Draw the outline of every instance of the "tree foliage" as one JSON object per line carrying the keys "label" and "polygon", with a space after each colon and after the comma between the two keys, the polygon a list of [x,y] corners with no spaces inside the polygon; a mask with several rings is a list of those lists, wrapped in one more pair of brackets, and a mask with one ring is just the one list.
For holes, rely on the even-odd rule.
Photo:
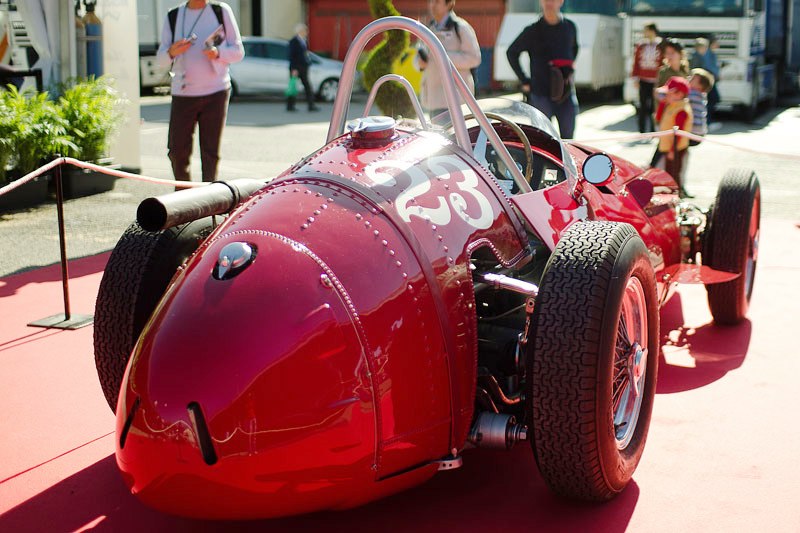
{"label": "tree foliage", "polygon": [[[391,72],[392,64],[394,60],[400,57],[409,45],[410,41],[408,33],[401,30],[393,30],[385,33],[382,41],[370,51],[363,69],[363,78],[367,90],[371,90],[376,81],[382,76]],[[396,117],[401,116],[407,117],[414,116],[414,109],[404,88],[398,82],[388,82],[380,88],[375,101],[381,112],[388,116]],[[388,16],[401,15],[393,5],[391,0],[368,0],[369,5],[372,16],[376,19]]]}

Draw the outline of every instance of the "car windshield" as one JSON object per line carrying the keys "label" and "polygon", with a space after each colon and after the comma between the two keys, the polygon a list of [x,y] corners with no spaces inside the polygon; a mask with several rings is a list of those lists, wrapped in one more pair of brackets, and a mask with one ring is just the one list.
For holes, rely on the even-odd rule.
{"label": "car windshield", "polygon": [[565,173],[568,181],[573,185],[577,180],[577,168],[574,161],[553,124],[547,117],[535,108],[523,102],[500,98],[478,99],[479,108],[485,113],[491,113],[499,115],[521,126],[523,130],[531,128],[543,135],[544,142],[531,141],[532,143],[551,153],[563,162]]}
{"label": "car windshield", "polygon": [[630,7],[628,12],[634,15],[689,16],[723,16],[727,17],[744,16],[744,0],[630,0]]}

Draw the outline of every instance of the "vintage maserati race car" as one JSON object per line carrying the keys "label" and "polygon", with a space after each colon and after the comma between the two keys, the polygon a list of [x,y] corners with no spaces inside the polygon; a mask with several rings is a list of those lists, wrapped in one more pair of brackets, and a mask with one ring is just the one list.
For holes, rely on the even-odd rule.
{"label": "vintage maserati race car", "polygon": [[[117,463],[131,491],[153,508],[181,515],[215,518],[269,517],[356,506],[424,482],[438,471],[459,468],[467,448],[507,448],[527,440],[544,481],[559,495],[593,501],[609,500],[626,487],[643,453],[653,405],[659,355],[659,309],[678,282],[705,283],[714,320],[734,324],[746,314],[757,261],[760,208],[759,183],[751,171],[728,172],[708,212],[681,200],[674,180],[662,170],[644,169],[576,142],[563,142],[547,119],[526,104],[499,99],[476,102],[430,31],[412,20],[395,17],[374,22],[358,34],[346,59],[326,145],[271,181],[234,180],[143,201],[134,222],[113,250],[100,287],[96,308],[95,353],[101,385],[117,419]],[[420,115],[418,123],[403,125],[390,118],[367,116],[344,126],[357,56],[368,40],[389,28],[411,31],[430,48],[432,61],[455,74],[444,85],[451,124],[435,129]]]}

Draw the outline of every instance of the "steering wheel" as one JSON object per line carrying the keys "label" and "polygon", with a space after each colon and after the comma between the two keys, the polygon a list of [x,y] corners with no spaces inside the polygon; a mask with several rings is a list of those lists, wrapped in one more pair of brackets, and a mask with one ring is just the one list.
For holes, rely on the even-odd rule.
{"label": "steering wheel", "polygon": [[[495,120],[503,124],[513,131],[522,142],[526,156],[526,165],[524,175],[525,180],[530,184],[533,172],[533,163],[532,148],[529,139],[518,125],[502,116],[491,112],[484,112],[485,116],[491,120]],[[483,156],[484,162],[488,140],[484,135],[483,143],[477,142],[473,150],[473,156],[480,160],[479,154]],[[476,118],[474,114],[468,114],[464,116],[464,121]],[[441,126],[446,130],[453,126],[451,121]],[[482,138],[479,134],[478,141]]]}

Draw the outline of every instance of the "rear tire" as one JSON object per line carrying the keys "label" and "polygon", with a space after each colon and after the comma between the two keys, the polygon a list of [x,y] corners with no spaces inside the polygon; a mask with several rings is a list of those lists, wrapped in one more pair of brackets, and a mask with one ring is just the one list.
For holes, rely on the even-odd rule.
{"label": "rear tire", "polygon": [[708,225],[702,257],[704,264],[717,270],[742,274],[735,279],[724,283],[710,284],[706,286],[710,310],[716,323],[723,325],[734,325],[744,319],[749,306],[757,263],[760,228],[760,187],[758,179],[754,171],[746,169],[732,169],[725,174],[720,184],[716,198],[708,218]]}
{"label": "rear tire", "polygon": [[130,355],[141,332],[178,268],[198,247],[211,230],[211,219],[202,219],[158,232],[146,232],[136,222],[129,226],[113,249],[100,284],[96,302],[94,326],[94,347],[96,368],[103,392],[111,409],[115,412],[120,387]]}
{"label": "rear tire", "polygon": [[576,223],[564,234],[547,263],[536,301],[527,361],[527,412],[532,434],[531,442],[538,466],[547,485],[558,495],[588,501],[607,501],[627,487],[642,454],[648,431],[655,391],[659,348],[659,320],[655,277],[645,245],[631,225],[608,222]]}

